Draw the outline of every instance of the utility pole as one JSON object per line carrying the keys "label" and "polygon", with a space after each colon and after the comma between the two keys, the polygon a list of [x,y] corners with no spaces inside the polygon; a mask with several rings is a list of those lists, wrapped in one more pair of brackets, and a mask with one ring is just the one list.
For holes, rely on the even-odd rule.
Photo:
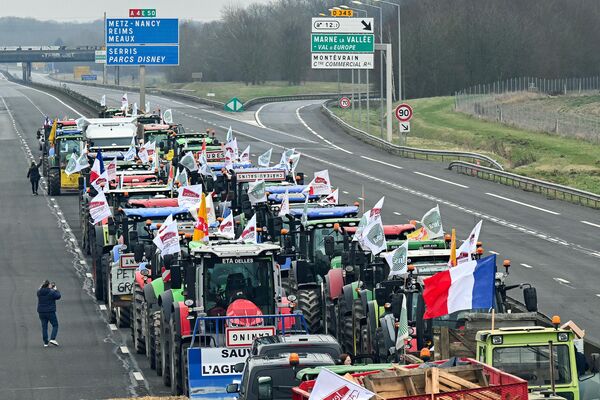
{"label": "utility pole", "polygon": [[139,70],[139,74],[140,96],[140,103],[139,108],[144,110],[146,113],[145,106],[146,102],[145,101],[145,90],[146,92],[145,83],[145,65],[140,65]]}

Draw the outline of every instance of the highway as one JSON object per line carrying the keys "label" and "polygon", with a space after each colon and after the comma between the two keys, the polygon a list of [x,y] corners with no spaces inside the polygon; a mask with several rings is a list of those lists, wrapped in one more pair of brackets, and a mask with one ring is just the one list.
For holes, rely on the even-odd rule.
{"label": "highway", "polygon": [[[382,195],[386,197],[382,215],[385,224],[401,223],[420,218],[427,210],[439,203],[445,230],[456,227],[459,239],[465,238],[480,218],[484,220],[481,236],[485,249],[499,254],[500,260],[507,257],[513,262],[508,283],[529,282],[537,286],[540,310],[548,315],[560,314],[564,320],[572,319],[585,329],[589,339],[600,344],[600,290],[595,269],[600,260],[600,246],[596,239],[600,231],[600,220],[596,211],[448,171],[442,163],[405,159],[382,152],[346,135],[320,113],[320,101],[273,103],[239,114],[229,114],[197,104],[151,95],[146,99],[163,110],[171,107],[175,121],[192,130],[216,129],[220,138],[231,125],[243,149],[249,143],[254,158],[273,146],[275,163],[282,149],[293,147],[302,153],[299,169],[311,177],[315,170],[329,169],[334,186],[339,187],[341,202],[361,201],[368,210]],[[30,390],[33,398],[46,398],[45,387],[54,392],[50,398],[102,398],[107,396],[166,392],[142,358],[121,351],[121,346],[130,346],[127,330],[113,331],[90,294],[87,266],[71,240],[78,235],[77,201],[75,196],[32,197],[25,177],[29,155],[18,135],[23,136],[34,157],[38,157],[34,132],[42,121],[42,114],[77,117],[76,112],[41,92],[1,80],[0,85],[0,139],[3,143],[0,179],[5,188],[0,194],[1,214],[18,229],[5,230],[0,254],[10,255],[5,267],[14,272],[0,283],[5,307],[2,332],[5,339],[0,346],[13,369],[0,371],[0,381],[11,382],[11,389],[0,389],[0,398],[22,398],[19,391]],[[35,290],[46,277],[56,281],[63,293],[59,308],[61,349],[42,348],[35,306]],[[67,84],[71,88],[98,100],[106,93],[108,106],[119,106],[122,92],[80,85]],[[138,100],[138,93],[128,93],[130,103]],[[49,81],[45,77],[34,74],[34,80]]]}

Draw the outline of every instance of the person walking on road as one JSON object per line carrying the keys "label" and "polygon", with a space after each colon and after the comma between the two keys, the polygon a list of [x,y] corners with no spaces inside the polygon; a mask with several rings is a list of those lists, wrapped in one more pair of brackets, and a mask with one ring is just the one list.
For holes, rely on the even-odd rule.
{"label": "person walking on road", "polygon": [[[48,347],[50,343],[55,346],[60,346],[56,340],[59,325],[56,314],[56,300],[61,299],[61,295],[56,287],[55,283],[45,280],[42,285],[37,291],[38,303],[37,309],[41,323],[44,347]],[[48,340],[48,323],[52,324],[52,330],[50,340]]]}
{"label": "person walking on road", "polygon": [[42,159],[40,157],[40,160],[38,164],[35,163],[35,161],[32,161],[27,174],[27,178],[30,180],[32,189],[32,195],[38,195],[38,191],[40,176],[39,167],[40,167],[42,163]]}

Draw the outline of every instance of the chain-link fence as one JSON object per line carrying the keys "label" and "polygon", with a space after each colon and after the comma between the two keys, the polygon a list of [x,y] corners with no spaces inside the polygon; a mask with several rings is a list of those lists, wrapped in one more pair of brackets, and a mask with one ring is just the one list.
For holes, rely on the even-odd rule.
{"label": "chain-link fence", "polygon": [[[600,86],[600,77],[590,77],[588,78],[548,79],[534,78],[515,78],[488,84],[476,85],[456,93],[455,98],[455,110],[476,116],[483,119],[500,122],[504,124],[520,128],[582,139],[600,144],[600,117],[565,111],[561,104],[551,102],[558,96],[587,96],[599,94]],[[600,107],[595,111],[600,113]]]}

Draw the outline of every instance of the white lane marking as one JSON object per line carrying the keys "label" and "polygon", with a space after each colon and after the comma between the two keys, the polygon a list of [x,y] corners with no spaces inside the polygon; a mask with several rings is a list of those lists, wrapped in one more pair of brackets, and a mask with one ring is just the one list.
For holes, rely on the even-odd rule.
{"label": "white lane marking", "polygon": [[22,87],[28,89],[41,93],[50,97],[54,99],[60,103],[64,106],[69,109],[75,113],[80,117],[84,117],[83,114],[82,114],[55,96],[37,89],[20,84],[19,83],[11,82],[11,83]]}
{"label": "white lane marking", "polygon": [[129,351],[127,347],[128,346],[120,346],[120,351],[124,354],[128,354],[129,352]]}
{"label": "white lane marking", "polygon": [[495,255],[499,255],[499,253],[494,251],[489,250],[488,252]]}
{"label": "white lane marking", "polygon": [[139,372],[133,372],[133,375],[135,379],[139,381],[143,381],[144,379],[143,375]]}
{"label": "white lane marking", "polygon": [[381,164],[397,169],[403,169],[403,167],[396,165],[391,164],[386,162],[375,159],[366,156],[362,156],[361,154],[361,158]]}
{"label": "white lane marking", "polygon": [[176,100],[170,100],[174,103],[179,105],[183,105],[185,104]]}
{"label": "white lane marking", "polygon": [[347,195],[350,193],[347,191],[343,190],[342,193]]}
{"label": "white lane marking", "polygon": [[401,216],[402,214],[398,212],[395,211],[392,213],[398,216]]}
{"label": "white lane marking", "polygon": [[91,278],[92,278],[92,274],[88,272],[87,274],[86,272],[86,277]]}
{"label": "white lane marking", "polygon": [[117,326],[114,324],[109,324],[110,329],[114,331],[118,330]]}
{"label": "white lane marking", "polygon": [[99,307],[99,309],[103,311],[107,310],[107,309],[106,305],[102,304],[100,304]]}
{"label": "white lane marking", "polygon": [[413,173],[439,181],[456,186],[463,188],[469,188],[468,186],[460,184],[450,181],[440,178],[430,175],[416,171],[413,171]]}
{"label": "white lane marking", "polygon": [[487,195],[501,199],[507,201],[524,206],[541,211],[551,214],[556,215],[560,215],[560,213],[532,205],[518,201],[501,196],[492,193],[486,192],[486,196]]}
{"label": "white lane marking", "polygon": [[600,297],[600,294],[596,294],[597,297]]}
{"label": "white lane marking", "polygon": [[568,284],[566,285],[570,284],[570,281],[567,280],[562,278],[552,278],[557,282],[563,284]]}
{"label": "white lane marking", "polygon": [[319,133],[314,130],[304,121],[300,115],[300,110],[307,106],[308,105],[303,105],[305,106],[298,107],[295,111],[295,113],[297,118],[301,123],[304,127],[316,136],[323,141],[328,144],[339,150],[343,151],[349,154],[353,154],[352,152],[342,148],[336,145],[332,142],[320,135]]}
{"label": "white lane marking", "polygon": [[365,201],[365,198],[361,197],[358,197],[359,200],[364,201]]}
{"label": "white lane marking", "polygon": [[265,128],[259,116],[260,112],[264,109],[263,108],[273,103],[268,103],[261,105],[257,110],[254,115],[255,117],[255,119],[259,127],[264,128]]}
{"label": "white lane marking", "polygon": [[592,226],[599,228],[600,228],[600,225],[598,224],[592,223],[588,221],[583,220],[579,222]]}
{"label": "white lane marking", "polygon": [[532,266],[524,263],[521,263],[520,265],[526,268],[530,268],[529,269],[533,268]]}

